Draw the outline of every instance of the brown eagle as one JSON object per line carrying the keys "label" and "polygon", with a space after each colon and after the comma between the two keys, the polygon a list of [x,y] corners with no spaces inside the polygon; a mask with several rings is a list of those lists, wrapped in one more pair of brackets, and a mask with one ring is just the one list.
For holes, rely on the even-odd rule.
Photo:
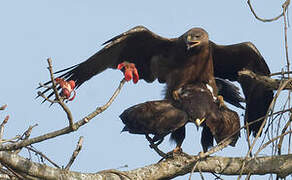
{"label": "brown eagle", "polygon": [[120,116],[125,126],[122,131],[127,131],[134,134],[155,135],[150,141],[154,143],[158,141],[157,145],[161,143],[165,136],[171,133],[171,139],[175,141],[177,145],[173,152],[181,151],[181,146],[185,137],[185,127],[186,123],[191,122],[195,123],[199,128],[200,124],[203,128],[201,139],[201,143],[205,153],[209,147],[213,146],[213,138],[218,143],[222,140],[230,136],[233,140],[230,145],[234,146],[240,134],[239,132],[240,124],[238,114],[224,106],[219,107],[215,100],[216,98],[209,86],[201,82],[199,83],[194,83],[185,85],[178,90],[178,94],[180,98],[179,101],[175,101],[168,99],[157,101],[150,101],[136,105],[125,110]]}
{"label": "brown eagle", "polygon": [[[180,118],[179,122],[186,122],[186,117],[193,117],[187,109],[184,105],[184,101],[181,96],[181,91],[187,87],[192,85],[211,92],[214,98],[212,101],[205,98],[206,104],[199,104],[195,103],[196,96],[190,99],[192,106],[213,106],[216,100],[221,99],[219,109],[221,117],[213,118],[220,122],[227,120],[223,116],[230,117],[235,116],[230,120],[237,123],[237,117],[228,109],[222,105],[222,97],[218,95],[217,88],[214,76],[232,81],[237,81],[241,84],[246,100],[246,106],[245,121],[251,122],[265,115],[272,100],[273,96],[273,92],[267,89],[262,85],[248,79],[238,78],[238,71],[245,68],[262,75],[269,75],[270,71],[265,61],[259,52],[253,44],[249,42],[225,46],[216,44],[209,40],[207,32],[201,28],[195,28],[191,29],[179,37],[170,39],[159,36],[142,26],[137,26],[109,40],[104,43],[105,47],[85,61],[76,65],[57,72],[65,72],[58,77],[67,80],[74,80],[77,88],[86,81],[95,75],[100,73],[108,68],[117,68],[118,65],[126,61],[134,63],[139,73],[140,78],[148,82],[152,82],[157,79],[161,83],[166,83],[165,101],[149,102],[150,106],[155,109],[159,108],[159,103],[163,106],[178,106],[170,112],[178,113],[176,116]],[[211,134],[217,140],[229,133],[227,128],[224,134],[216,134],[217,123],[209,123],[207,120],[201,124],[206,127],[203,131],[203,135]],[[257,133],[262,120],[249,126],[250,132]],[[175,130],[185,127],[184,125],[174,123]],[[154,123],[159,123],[155,119],[146,119]],[[137,118],[133,123],[140,121],[145,117]],[[170,119],[164,121],[166,124],[175,120]],[[223,87],[222,92],[228,92],[228,88]],[[202,94],[195,91],[191,91],[199,96]],[[224,99],[232,99],[225,94]],[[133,124],[133,127],[137,128],[137,133],[139,128]],[[202,142],[208,147],[210,144]],[[198,118],[200,122],[207,117],[202,119]],[[207,112],[206,108],[201,112]],[[136,133],[132,127],[132,132]],[[50,90],[48,88],[44,93]],[[238,99],[234,102],[240,102]],[[171,125],[165,125],[166,128]],[[164,127],[162,123],[160,127]],[[236,97],[235,93],[232,95]]]}

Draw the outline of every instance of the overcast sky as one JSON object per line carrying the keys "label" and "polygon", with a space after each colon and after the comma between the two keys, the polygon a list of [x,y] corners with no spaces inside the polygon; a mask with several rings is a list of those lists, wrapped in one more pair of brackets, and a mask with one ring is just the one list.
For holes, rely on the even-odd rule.
{"label": "overcast sky", "polygon": [[[38,123],[38,127],[33,130],[32,137],[65,127],[68,123],[65,114],[57,104],[49,108],[49,104],[40,104],[41,99],[35,99],[37,92],[36,88],[39,82],[43,82],[49,79],[46,59],[51,56],[55,70],[63,69],[83,61],[102,48],[101,44],[107,40],[137,25],[143,25],[159,35],[166,37],[178,37],[192,27],[202,27],[208,32],[211,40],[219,44],[229,44],[250,41],[255,44],[266,60],[272,72],[279,72],[285,65],[283,19],[270,23],[264,23],[255,19],[249,9],[246,1],[234,1],[230,0],[216,1],[164,1],[149,0],[145,1],[116,1],[110,0],[104,1],[88,0],[84,1],[70,0],[37,0],[15,1],[0,1],[0,50],[0,75],[2,83],[0,90],[0,105],[7,103],[8,109],[0,114],[2,120],[8,113],[11,117],[5,129],[5,138],[10,138],[17,134],[21,134],[31,125]],[[157,82],[149,84],[139,80],[139,84],[127,83],[116,100],[110,108],[76,132],[40,143],[34,146],[60,165],[66,166],[80,136],[84,136],[83,148],[72,167],[73,171],[92,172],[129,165],[122,170],[132,169],[158,162],[160,158],[155,152],[148,147],[148,143],[143,136],[125,133],[120,134],[123,125],[118,117],[124,109],[138,103],[162,98],[163,85]],[[122,77],[122,73],[116,70],[109,70],[93,78],[78,89],[76,99],[68,104],[74,116],[76,122],[99,106],[103,105],[111,96]],[[270,18],[280,14],[283,1],[265,0],[256,0],[253,4],[258,15],[262,17]],[[200,138],[201,130],[197,131],[194,125],[188,125],[186,138],[182,147],[185,152],[194,155],[201,151]],[[243,130],[242,135],[235,148],[229,147],[216,155],[224,156],[243,156],[248,151]],[[168,137],[160,147],[166,152],[172,150],[175,145],[168,142]],[[186,177],[180,177],[175,179],[186,179]],[[239,114],[244,113],[237,109]],[[241,115],[241,124],[244,119]],[[287,29],[289,34],[292,29]],[[196,173],[194,179],[198,178]]]}

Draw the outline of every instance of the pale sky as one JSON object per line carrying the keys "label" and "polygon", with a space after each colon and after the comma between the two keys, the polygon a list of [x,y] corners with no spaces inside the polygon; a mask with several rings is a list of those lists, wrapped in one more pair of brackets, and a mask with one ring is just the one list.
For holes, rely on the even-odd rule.
{"label": "pale sky", "polygon": [[[52,57],[54,69],[59,70],[73,65],[83,61],[102,48],[101,44],[111,38],[137,25],[142,25],[154,32],[165,37],[178,37],[192,27],[202,27],[208,32],[211,40],[219,44],[229,44],[250,41],[255,44],[267,62],[272,72],[279,72],[285,65],[283,20],[281,19],[276,22],[264,23],[255,19],[248,7],[246,1],[234,1],[230,0],[214,1],[157,1],[153,0],[143,1],[106,1],[86,0],[82,1],[72,0],[45,0],[41,1],[37,0],[15,1],[0,1],[0,20],[1,24],[0,33],[0,75],[2,82],[0,100],[0,105],[8,103],[8,109],[0,114],[0,118],[4,118],[8,113],[11,117],[6,127],[4,138],[11,138],[17,134],[21,134],[31,125],[38,123],[38,127],[34,128],[31,137],[63,128],[68,124],[65,114],[57,104],[49,108],[49,104],[40,104],[41,99],[35,99],[37,92],[36,88],[39,82],[44,82],[49,79],[46,58]],[[70,170],[86,172],[95,172],[106,169],[117,168],[128,164],[128,168],[121,168],[120,170],[132,169],[151,164],[157,162],[160,158],[153,150],[148,147],[148,143],[144,136],[125,133],[120,134],[123,125],[119,117],[123,110],[135,104],[163,98],[162,92],[164,85],[157,82],[148,84],[140,80],[138,84],[128,83],[123,88],[121,93],[111,107],[76,132],[33,145],[61,166],[67,164],[80,136],[84,136],[83,148]],[[77,91],[77,96],[74,101],[68,104],[73,114],[75,121],[79,120],[97,107],[106,103],[122,78],[122,73],[116,70],[108,70],[85,83]],[[256,0],[253,4],[258,15],[262,17],[270,18],[280,14],[283,1],[263,0]],[[182,147],[184,151],[192,155],[198,154],[202,149],[200,143],[201,130],[197,131],[194,125],[188,125],[186,138]],[[229,147],[215,155],[226,156],[244,156],[248,149],[246,143],[244,131],[242,132],[236,148]],[[166,139],[161,147],[166,153],[175,147]],[[193,179],[199,178],[197,173],[193,175]],[[188,176],[175,178],[185,180]],[[239,114],[244,113],[237,109]],[[241,124],[244,119],[241,115]],[[27,156],[26,152],[21,154]]]}

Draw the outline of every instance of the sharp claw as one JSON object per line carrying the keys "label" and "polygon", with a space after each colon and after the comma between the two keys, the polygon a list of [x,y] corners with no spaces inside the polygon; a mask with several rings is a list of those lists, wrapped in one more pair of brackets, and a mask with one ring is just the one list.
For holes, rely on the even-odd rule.
{"label": "sharp claw", "polygon": [[118,63],[117,69],[121,70],[125,65],[124,63],[120,63],[119,65]]}
{"label": "sharp claw", "polygon": [[179,92],[176,90],[172,92],[173,99],[177,101],[180,99]]}

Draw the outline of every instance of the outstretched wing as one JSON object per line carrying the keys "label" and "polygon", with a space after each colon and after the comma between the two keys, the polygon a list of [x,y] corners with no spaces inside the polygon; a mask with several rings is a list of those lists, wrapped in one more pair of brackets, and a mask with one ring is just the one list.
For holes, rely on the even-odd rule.
{"label": "outstretched wing", "polygon": [[[245,119],[247,122],[251,122],[266,115],[269,106],[273,98],[273,91],[266,88],[262,85],[258,83],[247,78],[238,78],[238,71],[245,69],[248,69],[258,74],[263,75],[269,75],[270,71],[268,66],[258,50],[252,43],[248,42],[225,46],[221,45],[217,45],[210,41],[213,57],[214,65],[214,75],[221,78],[228,79],[232,81],[237,81],[241,84],[246,100],[246,108]],[[258,131],[262,123],[262,121],[249,126],[249,130],[255,135]]]}
{"label": "outstretched wing", "polygon": [[[166,73],[169,71],[163,69],[157,68],[157,63],[153,63],[153,61],[159,61],[160,58],[167,56],[170,50],[169,49],[174,47],[178,38],[169,39],[159,36],[150,31],[146,28],[142,26],[137,26],[109,40],[104,43],[105,47],[85,61],[81,63],[65,69],[61,70],[55,73],[59,73],[64,72],[59,77],[64,79],[68,81],[70,80],[74,80],[77,88],[78,87],[95,75],[100,73],[108,68],[116,68],[119,63],[126,61],[134,63],[139,73],[140,79],[144,79],[148,82],[152,82],[157,78],[163,82],[164,73]],[[162,63],[169,63],[166,61],[162,61]],[[50,82],[45,83],[49,84]]]}

